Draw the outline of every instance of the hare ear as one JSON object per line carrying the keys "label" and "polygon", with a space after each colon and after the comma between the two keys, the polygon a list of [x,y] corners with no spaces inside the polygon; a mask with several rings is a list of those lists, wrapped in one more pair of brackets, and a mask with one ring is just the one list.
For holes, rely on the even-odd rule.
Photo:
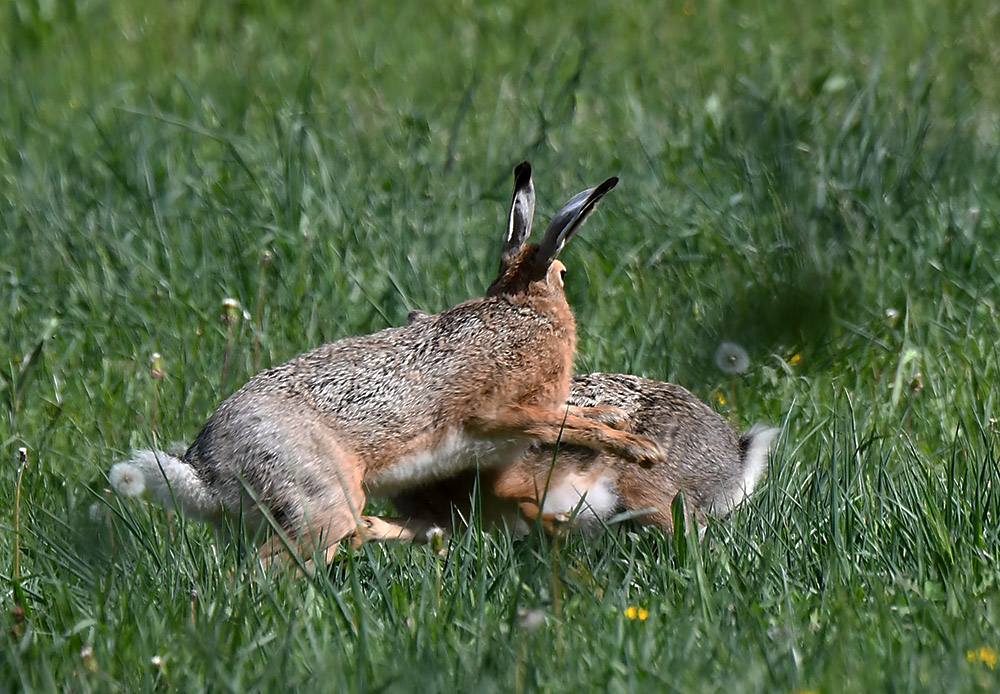
{"label": "hare ear", "polygon": [[515,181],[508,223],[508,228],[501,251],[501,268],[509,266],[518,255],[530,234],[535,206],[535,194],[531,174],[531,165],[527,162],[522,162],[514,169]]}
{"label": "hare ear", "polygon": [[612,177],[595,187],[581,192],[572,197],[556,215],[547,228],[535,259],[535,276],[543,274],[555,259],[566,243],[591,213],[600,199],[618,183],[618,177]]}

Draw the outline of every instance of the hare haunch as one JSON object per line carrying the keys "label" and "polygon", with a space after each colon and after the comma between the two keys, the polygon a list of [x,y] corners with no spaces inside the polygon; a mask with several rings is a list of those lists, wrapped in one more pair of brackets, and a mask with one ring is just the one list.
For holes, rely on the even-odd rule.
{"label": "hare haunch", "polygon": [[[575,407],[613,407],[624,411],[625,430],[652,438],[662,446],[666,460],[650,469],[642,469],[611,453],[568,445],[534,444],[515,464],[479,472],[480,499],[483,525],[504,521],[517,526],[537,518],[550,533],[559,522],[570,520],[585,530],[597,527],[617,512],[634,512],[636,521],[672,532],[671,505],[675,495],[683,490],[688,512],[693,510],[700,525],[707,515],[725,516],[753,491],[764,472],[769,449],[779,429],[758,425],[737,436],[725,419],[681,386],[627,375],[596,373],[574,377],[568,402]],[[453,511],[467,519],[476,480],[476,471],[465,471],[456,476],[392,498],[400,513],[412,517],[412,524],[449,526]],[[420,312],[413,312],[411,322],[422,320]]]}
{"label": "hare haunch", "polygon": [[601,199],[617,182],[616,177],[572,197],[551,221],[540,244],[527,244],[535,208],[530,166],[525,162],[515,168],[515,188],[497,276],[484,295],[412,324],[325,344],[255,376],[220,405],[183,456],[142,449],[110,470],[109,481],[122,494],[140,494],[147,490],[159,503],[178,506],[186,515],[218,524],[227,516],[260,523],[266,517],[286,535],[271,538],[260,552],[268,560],[290,542],[299,550],[327,549],[327,557],[344,537],[395,534],[401,539],[411,539],[409,530],[393,520],[361,516],[367,494],[391,495],[471,469],[501,467],[519,458],[533,441],[568,443],[601,450],[647,466],[664,459],[660,445],[642,436],[614,429],[606,423],[621,415],[615,409],[567,407],[576,327],[563,290],[564,266],[555,258]]}

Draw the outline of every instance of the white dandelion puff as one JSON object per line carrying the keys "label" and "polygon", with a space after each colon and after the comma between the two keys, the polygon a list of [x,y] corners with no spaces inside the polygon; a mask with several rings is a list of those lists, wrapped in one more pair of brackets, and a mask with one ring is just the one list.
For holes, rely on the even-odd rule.
{"label": "white dandelion puff", "polygon": [[715,353],[714,360],[716,367],[724,373],[733,375],[743,373],[749,368],[750,360],[748,353],[741,345],[729,341],[720,343]]}
{"label": "white dandelion puff", "polygon": [[425,537],[428,547],[434,552],[443,557],[448,556],[447,533],[443,528],[435,526],[426,531]]}
{"label": "white dandelion puff", "polygon": [[79,652],[79,656],[86,671],[92,674],[96,673],[98,669],[98,666],[92,647],[88,645],[84,645]]}
{"label": "white dandelion puff", "polygon": [[546,618],[546,613],[544,609],[536,608],[532,609],[526,608],[519,608],[517,612],[517,619],[518,625],[522,630],[529,631],[535,630],[545,622]]}

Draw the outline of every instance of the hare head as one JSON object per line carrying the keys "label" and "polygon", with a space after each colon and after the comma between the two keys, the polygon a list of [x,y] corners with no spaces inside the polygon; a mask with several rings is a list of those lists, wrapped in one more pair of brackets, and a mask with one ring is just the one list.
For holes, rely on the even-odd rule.
{"label": "hare head", "polygon": [[565,267],[556,257],[594,209],[601,198],[618,184],[618,177],[612,177],[595,187],[581,192],[571,198],[550,222],[540,243],[526,244],[531,231],[535,204],[535,195],[530,164],[523,162],[515,168],[515,183],[507,231],[503,243],[497,277],[487,291],[487,296],[526,293],[554,296],[562,294]]}

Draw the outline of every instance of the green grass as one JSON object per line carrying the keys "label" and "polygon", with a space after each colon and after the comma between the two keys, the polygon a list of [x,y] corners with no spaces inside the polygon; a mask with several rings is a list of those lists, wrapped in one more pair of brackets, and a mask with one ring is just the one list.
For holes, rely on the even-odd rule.
{"label": "green grass", "polygon": [[[0,9],[0,177],[0,691],[340,691],[996,691],[1000,679],[985,649],[1000,649],[1000,442],[998,438],[1000,134],[998,10],[992,3],[915,0],[890,9],[852,0],[831,3],[625,2],[553,12],[536,3],[426,3],[396,8],[369,3],[17,0]],[[438,310],[483,291],[495,266],[514,164],[527,157],[534,165],[542,219],[572,193],[616,173],[623,181],[566,251],[568,292],[579,322],[578,370],[625,371],[682,383],[742,427],[762,419],[784,427],[764,486],[734,517],[711,525],[702,543],[619,525],[593,541],[472,532],[456,535],[447,560],[419,547],[364,547],[313,580],[247,578],[240,547],[223,547],[206,528],[106,493],[108,467],[135,445],[190,441],[215,406],[254,372],[321,342],[401,323],[410,307]],[[711,356],[721,340],[741,342],[754,362],[735,379],[714,370]],[[220,317],[226,296],[246,310],[228,336]],[[536,629],[520,627],[523,610],[545,613]],[[164,379],[150,377],[151,354],[161,353]],[[645,621],[624,615],[633,604],[649,610]]]}

